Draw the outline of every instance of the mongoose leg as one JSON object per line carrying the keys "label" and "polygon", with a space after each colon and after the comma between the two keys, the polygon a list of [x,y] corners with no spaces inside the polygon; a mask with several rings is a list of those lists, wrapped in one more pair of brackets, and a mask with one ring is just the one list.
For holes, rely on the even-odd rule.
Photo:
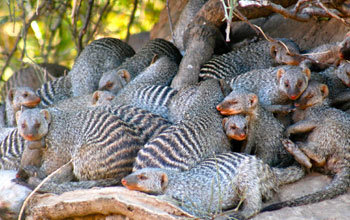
{"label": "mongoose leg", "polygon": [[290,134],[301,133],[306,133],[312,131],[317,125],[317,123],[312,120],[302,120],[292,125],[287,128],[286,133],[286,134],[288,138]]}
{"label": "mongoose leg", "polygon": [[285,139],[283,140],[282,141],[283,145],[288,152],[292,155],[297,162],[304,166],[311,169],[312,165],[309,158],[290,140],[289,139]]}

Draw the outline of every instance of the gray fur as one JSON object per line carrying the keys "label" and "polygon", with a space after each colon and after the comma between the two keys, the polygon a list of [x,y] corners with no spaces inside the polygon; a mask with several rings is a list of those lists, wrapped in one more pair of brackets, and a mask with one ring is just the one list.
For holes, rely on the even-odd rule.
{"label": "gray fur", "polygon": [[[192,101],[191,106],[184,111],[182,106],[177,107],[173,106],[170,110],[171,114],[181,114],[177,117],[181,119],[166,129],[157,136],[151,139],[139,152],[134,165],[133,171],[143,168],[152,167],[169,168],[179,170],[188,170],[203,159],[215,153],[225,152],[230,150],[230,145],[223,131],[221,124],[221,117],[215,109],[215,106],[223,97],[219,84],[216,80],[208,80],[199,85]],[[187,96],[186,91],[182,92]],[[182,96],[178,92],[177,96]]]}
{"label": "gray fur", "polygon": [[208,219],[215,214],[221,213],[223,209],[234,208],[240,200],[244,200],[243,207],[240,212],[246,218],[256,215],[259,211],[262,203],[262,199],[270,199],[280,185],[295,181],[301,178],[304,174],[303,170],[296,167],[292,167],[285,169],[272,169],[262,161],[252,156],[232,152],[219,154],[206,159],[187,171],[177,171],[158,168],[146,168],[138,170],[126,177],[122,181],[123,185],[131,189],[157,194],[162,194],[178,201],[179,205],[185,210],[203,219]]}

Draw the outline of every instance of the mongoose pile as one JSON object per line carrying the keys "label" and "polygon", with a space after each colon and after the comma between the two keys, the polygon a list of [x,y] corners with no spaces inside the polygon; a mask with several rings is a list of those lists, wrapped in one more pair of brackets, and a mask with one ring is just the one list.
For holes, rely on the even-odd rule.
{"label": "mongoose pile", "polygon": [[[169,86],[178,72],[181,55],[179,51],[171,42],[161,39],[153,39],[136,54],[129,45],[117,39],[105,38],[95,40],[82,51],[69,74],[47,82],[34,92],[24,87],[16,87],[8,90],[6,107],[10,109],[6,116],[11,120],[4,126],[18,126],[1,128],[4,135],[0,139],[0,169],[17,169],[17,182],[24,181],[28,186],[35,187],[46,177],[58,168],[67,163],[60,174],[56,174],[40,187],[39,191],[61,193],[81,188],[101,187],[122,184],[133,190],[165,195],[178,201],[179,206],[200,218],[211,218],[223,210],[232,209],[242,201],[244,206],[237,210],[246,218],[256,215],[260,211],[263,197],[268,199],[280,185],[300,179],[304,174],[304,168],[318,168],[335,176],[332,182],[326,189],[304,197],[268,207],[264,210],[299,205],[334,197],[345,192],[350,185],[349,146],[348,142],[350,115],[327,104],[347,110],[350,102],[348,64],[349,36],[345,40],[334,45],[337,61],[329,68],[321,72],[311,72],[304,59],[308,60],[295,43],[287,38],[272,43],[261,41],[237,48],[229,53],[214,57],[202,67],[202,78],[198,83],[175,89]],[[330,65],[326,59],[317,58],[320,64]],[[231,138],[244,143],[229,142]],[[281,116],[288,120],[280,122]],[[296,138],[295,133],[304,133]]]}
{"label": "mongoose pile", "polygon": [[350,185],[350,145],[348,136],[350,131],[350,115],[340,110],[328,106],[327,101],[328,89],[326,85],[314,81],[308,88],[297,103],[298,108],[305,111],[303,115],[296,118],[296,123],[287,128],[287,134],[305,133],[310,132],[307,137],[306,141],[296,143],[297,145],[311,161],[313,167],[319,167],[324,173],[334,175],[332,182],[328,186],[321,190],[311,194],[292,200],[271,205],[263,209],[265,211],[273,210],[288,206],[297,206],[333,198],[346,192]]}

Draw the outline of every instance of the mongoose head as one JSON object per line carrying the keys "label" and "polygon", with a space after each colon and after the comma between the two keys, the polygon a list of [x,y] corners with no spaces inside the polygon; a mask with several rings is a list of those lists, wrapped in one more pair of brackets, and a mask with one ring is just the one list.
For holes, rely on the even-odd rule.
{"label": "mongoose head", "polygon": [[34,108],[35,107],[39,104],[41,100],[39,96],[36,95],[34,90],[28,87],[17,87],[19,88],[10,89],[8,93],[7,98],[9,102],[13,108],[14,112],[16,112],[20,110],[22,106],[30,108]]}
{"label": "mongoose head", "polygon": [[109,105],[115,97],[116,96],[112,93],[108,91],[95,91],[92,96],[92,99],[91,104],[94,106]]}
{"label": "mongoose head", "polygon": [[320,82],[314,81],[310,81],[308,86],[307,88],[301,96],[295,103],[295,106],[300,109],[306,109],[306,108],[320,104],[322,104],[325,99],[327,98],[329,91],[327,85],[319,83]]}
{"label": "mongoose head", "polygon": [[350,87],[350,62],[346,61],[343,61],[338,67],[335,72],[336,72],[337,77],[348,87]]}
{"label": "mongoose head", "polygon": [[345,37],[345,39],[341,42],[339,46],[340,46],[339,55],[340,59],[349,60],[350,60],[350,32],[348,32]]}
{"label": "mongoose head", "polygon": [[45,136],[48,132],[49,127],[51,120],[51,116],[48,110],[44,109],[43,110],[37,109],[27,109],[22,112],[23,111],[18,111],[16,114],[16,118],[18,130],[21,136],[26,140],[31,141],[35,141],[39,140]]}
{"label": "mongoose head", "polygon": [[271,57],[275,60],[276,63],[280,64],[295,65],[299,65],[302,61],[302,60],[301,56],[297,56],[300,54],[300,49],[298,45],[293,41],[289,39],[283,38],[278,38],[276,42],[271,43],[270,49],[270,53]]}
{"label": "mongoose head", "polygon": [[99,82],[99,90],[106,90],[112,92],[113,94],[117,94],[131,79],[131,75],[130,74],[127,70],[123,69],[119,70],[114,69],[104,73]]}
{"label": "mongoose head", "polygon": [[228,117],[225,117],[222,122],[224,129],[225,132],[228,138],[233,139],[239,141],[245,140],[247,138],[248,130],[248,123],[247,116],[244,116],[240,114],[239,114]]}
{"label": "mongoose head", "polygon": [[290,66],[292,68],[281,68],[277,70],[277,80],[278,86],[280,91],[286,95],[289,99],[294,100],[298,99],[307,87],[309,79],[310,79],[311,73],[310,69],[306,67],[303,69],[297,66],[294,67]]}
{"label": "mongoose head", "polygon": [[244,114],[248,114],[252,112],[254,110],[258,103],[258,97],[255,93],[244,92],[233,90],[229,95],[225,97],[223,101],[216,106],[217,110],[220,111],[220,114],[225,115],[233,115],[242,113]]}
{"label": "mongoose head", "polygon": [[133,173],[125,177],[121,180],[121,182],[124,186],[130,190],[135,190],[152,194],[161,195],[159,194],[164,194],[164,192],[168,185],[168,176],[164,169],[154,168],[145,168],[136,171]]}

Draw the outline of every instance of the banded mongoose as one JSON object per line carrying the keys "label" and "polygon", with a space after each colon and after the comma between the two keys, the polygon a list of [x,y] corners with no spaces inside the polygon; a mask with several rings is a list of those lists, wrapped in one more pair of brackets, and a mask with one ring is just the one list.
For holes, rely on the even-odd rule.
{"label": "banded mongoose", "polygon": [[[230,85],[233,90],[245,89],[257,95],[262,106],[269,111],[276,113],[288,113],[291,109],[290,104],[300,96],[306,88],[311,74],[310,70],[308,68],[302,69],[298,66],[283,66],[279,67],[274,67],[266,69],[256,70],[251,71],[238,76],[232,79]],[[221,113],[231,115],[230,111],[226,113],[220,110],[226,107],[220,104],[216,107]],[[230,101],[230,94],[224,98]],[[233,94],[235,91],[232,91]]]}
{"label": "banded mongoose", "polygon": [[20,166],[21,157],[25,148],[25,141],[20,135],[17,128],[13,128],[15,129],[11,129],[10,133],[0,142],[0,170],[17,170]]}
{"label": "banded mongoose", "polygon": [[7,96],[9,90],[14,88],[21,87],[28,87],[34,90],[38,89],[44,82],[54,80],[54,79],[64,75],[64,74],[68,73],[69,69],[63,66],[56,64],[45,63],[41,63],[34,66],[34,65],[24,68],[18,70],[7,80],[1,93],[3,98]]}
{"label": "banded mongoose", "polygon": [[[121,77],[127,81],[129,81],[134,78],[147,67],[151,64],[154,57],[156,55],[160,57],[165,56],[169,57],[175,63],[179,64],[182,57],[178,49],[170,42],[163,39],[158,38],[148,42],[144,47],[133,56],[127,59],[117,68],[113,69],[113,71],[105,72],[101,78],[99,82],[99,90],[106,90],[110,91],[115,94],[120,90],[119,84],[114,84],[115,81],[119,81]],[[126,73],[120,70],[126,70],[129,75],[124,75]]]}
{"label": "banded mongoose", "polygon": [[16,112],[20,110],[22,106],[30,108],[33,108],[37,106],[41,101],[40,97],[36,95],[35,91],[32,88],[28,87],[18,87],[9,90],[5,101],[5,110],[6,126],[9,127],[14,127],[17,125],[15,116]]}
{"label": "banded mongoose", "polygon": [[263,199],[270,199],[272,195],[278,188],[281,185],[299,180],[304,175],[304,171],[299,167],[289,167],[285,169],[272,168],[265,163],[254,156],[231,152],[227,153],[218,154],[204,160],[189,170],[180,172],[178,171],[159,168],[146,168],[138,170],[122,179],[122,184],[130,190],[135,190],[158,195],[162,194],[178,201],[180,206],[185,210],[201,218],[209,219],[214,215],[222,212],[222,210],[233,208],[241,201],[244,203],[239,212],[245,217],[248,218],[257,214],[260,210]]}
{"label": "banded mongoose", "polygon": [[[216,105],[223,97],[220,86],[217,80],[206,80],[199,85],[189,108],[184,112],[181,106],[169,109],[172,111],[178,111],[178,114],[182,114],[181,120],[170,126],[152,139],[139,151],[134,164],[133,171],[148,167],[165,168],[180,170],[188,170],[200,161],[205,158],[216,153],[226,152],[230,150],[230,144],[224,133],[221,123],[222,118],[215,109]],[[187,92],[183,90],[183,95],[187,97]],[[177,96],[182,96],[178,92]]]}
{"label": "banded mongoose", "polygon": [[84,49],[78,57],[75,62],[69,74],[71,80],[72,88],[72,96],[79,96],[91,93],[98,89],[99,81],[103,73],[109,70],[116,68],[122,64],[126,58],[131,57],[136,53],[131,46],[118,39],[114,38],[103,38],[95,40],[86,47]]}
{"label": "banded mongoose", "polygon": [[[290,165],[293,161],[289,153],[283,147],[281,140],[284,136],[285,126],[274,117],[272,113],[266,110],[260,106],[259,100],[256,94],[242,91],[242,92],[231,94],[231,100],[226,99],[220,104],[224,105],[234,112],[240,113],[224,118],[223,121],[224,129],[228,137],[238,141],[244,141],[242,148],[242,152],[255,155],[271,166],[285,166]],[[267,130],[270,135],[265,135]],[[231,105],[230,103],[236,103]],[[222,109],[224,112],[226,109]]]}
{"label": "banded mongoose", "polygon": [[93,93],[98,87],[99,80],[105,71],[118,67],[123,62],[125,58],[134,54],[133,50],[130,46],[118,39],[112,38],[101,38],[90,43],[82,52],[77,59],[72,69],[67,75],[46,83],[41,86],[37,91],[38,96],[42,99],[41,106],[43,107],[47,107],[57,102],[73,96],[78,96]]}
{"label": "banded mongoose", "polygon": [[[213,58],[203,65],[201,68],[199,76],[202,79],[212,78],[229,80],[236,76],[249,71],[257,69],[265,69],[275,65],[275,63],[280,64],[286,64],[291,65],[295,63],[295,58],[288,55],[286,50],[279,42],[271,43],[267,41],[262,40],[235,49],[230,52]],[[299,47],[291,40],[282,38],[277,40],[279,40],[285,44],[293,53],[299,54]]]}
{"label": "banded mongoose", "polygon": [[298,102],[298,107],[304,111],[303,117],[298,118],[296,123],[287,128],[287,134],[308,133],[305,141],[295,143],[310,159],[313,167],[325,174],[329,174],[333,176],[331,183],[323,189],[313,193],[292,200],[270,205],[262,210],[267,211],[279,209],[288,206],[298,206],[330,199],[347,192],[350,185],[350,142],[349,138],[350,132],[350,115],[340,110],[327,106],[327,96],[328,90],[326,85],[314,82],[310,85]]}
{"label": "banded mongoose", "polygon": [[168,86],[173,78],[176,74],[178,69],[178,65],[166,56],[162,56],[164,57],[160,57],[153,63],[138,75],[129,83],[117,94],[116,93],[116,98],[111,101],[111,104],[127,104],[135,106],[139,108],[145,109],[153,113],[158,114],[164,117],[164,118],[168,118],[168,106],[172,98],[177,92],[176,90],[171,88]]}
{"label": "banded mongoose", "polygon": [[[42,149],[42,163],[39,171],[45,175],[49,174],[72,159],[72,164],[67,167],[64,171],[52,178],[56,184],[63,182],[68,182],[74,179],[85,182],[79,183],[65,183],[66,188],[58,187],[60,188],[51,187],[48,183],[46,189],[44,185],[43,191],[47,190],[56,193],[60,193],[77,188],[92,187],[100,184],[117,183],[122,177],[131,172],[132,166],[138,150],[145,144],[147,140],[168,126],[167,121],[158,116],[152,114],[142,110],[138,111],[131,107],[127,108],[99,107],[99,108],[79,110],[80,111],[64,111],[52,108],[40,110],[41,109],[28,109],[22,112],[18,112],[19,117],[18,122],[18,129],[21,135],[28,140],[40,141],[36,138],[42,137],[41,141],[44,141],[46,147]],[[124,120],[116,115],[121,114]]]}

